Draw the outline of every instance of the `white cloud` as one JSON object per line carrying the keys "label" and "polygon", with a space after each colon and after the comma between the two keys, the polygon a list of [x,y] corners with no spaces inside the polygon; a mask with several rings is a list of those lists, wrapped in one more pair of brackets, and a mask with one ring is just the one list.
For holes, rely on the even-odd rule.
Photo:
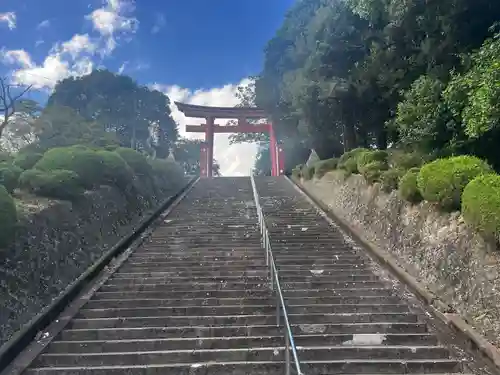
{"label": "white cloud", "polygon": [[50,22],[47,18],[47,20],[45,20],[41,22],[37,25],[37,29],[38,29],[48,28],[50,26]]}
{"label": "white cloud", "polygon": [[45,43],[45,41],[43,40],[37,40],[35,43],[35,47],[37,47]]}
{"label": "white cloud", "polygon": [[87,14],[86,19],[91,20],[94,29],[106,40],[102,51],[103,56],[109,54],[115,49],[117,44],[116,40],[119,36],[124,35],[132,34],[136,32],[140,22],[130,14],[135,10],[134,2],[126,0],[106,0],[105,4],[102,8],[98,8],[88,15]]}
{"label": "white cloud", "polygon": [[9,64],[16,64],[21,66],[24,68],[30,68],[34,65],[30,56],[29,53],[24,50],[7,50],[9,51],[1,50],[0,54],[4,63]]}
{"label": "white cloud", "polygon": [[0,13],[0,23],[6,23],[8,28],[11,30],[15,29],[16,27],[16,20],[17,22],[16,14],[13,12],[8,12],[4,13]]}
{"label": "white cloud", "polygon": [[92,42],[90,38],[87,34],[76,34],[70,40],[60,43],[55,43],[44,60],[40,65],[35,64],[28,52],[21,50],[0,51],[0,55],[4,63],[20,67],[12,72],[12,80],[16,83],[28,85],[41,89],[50,89],[54,87],[57,82],[70,76],[82,76],[90,73],[94,65],[91,58],[97,47],[96,43]]}
{"label": "white cloud", "polygon": [[152,34],[156,34],[157,33],[165,26],[166,22],[165,17],[163,14],[159,13],[157,13],[155,17],[155,23],[151,31]]}
{"label": "white cloud", "polygon": [[[201,89],[193,91],[176,85],[170,86],[158,84],[151,85],[153,88],[163,92],[168,95],[171,101],[172,116],[179,125],[179,131],[182,136],[194,139],[194,138],[203,139],[204,135],[200,133],[185,133],[185,125],[193,125],[205,123],[203,119],[186,118],[177,108],[173,103],[176,101],[191,104],[210,106],[232,107],[238,105],[238,100],[236,94],[238,86],[243,85],[249,85],[250,79],[244,79],[238,84],[229,84],[222,87],[207,89],[209,90]],[[254,165],[257,148],[257,144],[241,144],[229,145],[229,134],[216,134],[215,139],[215,143],[214,156],[220,164],[222,175],[249,175]],[[216,120],[217,124],[225,124],[229,120]]]}

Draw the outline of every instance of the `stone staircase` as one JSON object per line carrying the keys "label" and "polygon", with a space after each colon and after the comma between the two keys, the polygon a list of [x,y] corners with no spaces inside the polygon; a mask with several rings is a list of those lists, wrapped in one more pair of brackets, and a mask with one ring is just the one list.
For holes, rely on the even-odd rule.
{"label": "stone staircase", "polygon": [[[24,373],[30,375],[213,375],[285,374],[284,328],[276,326],[276,300],[267,283],[268,273],[262,248],[250,178],[218,178],[198,182],[190,193],[154,231],[150,239],[131,254],[127,261],[103,285]],[[286,179],[258,178],[257,185],[264,210],[268,217],[268,227],[302,369],[305,375],[347,374],[439,374],[462,373],[462,362],[452,356],[447,348],[439,344],[435,334],[430,332],[418,312],[389,285],[374,273],[367,256],[346,244],[341,234],[329,225]]]}
{"label": "stone staircase", "polygon": [[233,374],[265,373],[282,374],[284,337],[281,329],[276,326],[275,301],[265,281],[267,275],[264,252],[261,247],[251,183],[249,178],[201,180],[188,195],[154,232],[149,241],[135,251],[116,273],[104,284],[64,330],[58,335],[25,373],[31,375],[70,375]]}
{"label": "stone staircase", "polygon": [[439,344],[436,335],[428,330],[422,311],[416,311],[409,302],[398,295],[393,284],[377,276],[367,255],[349,245],[339,231],[330,225],[294,186],[284,178],[259,177],[255,180],[270,236],[270,241],[281,280],[283,292],[304,374],[446,374],[463,372],[463,361],[453,357],[448,348]]}

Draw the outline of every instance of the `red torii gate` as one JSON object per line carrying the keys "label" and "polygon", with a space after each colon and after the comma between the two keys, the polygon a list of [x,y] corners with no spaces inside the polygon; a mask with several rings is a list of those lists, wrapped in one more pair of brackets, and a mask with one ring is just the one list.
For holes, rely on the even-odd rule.
{"label": "red torii gate", "polygon": [[[272,176],[278,176],[284,174],[284,160],[283,149],[279,146],[271,123],[259,124],[249,124],[248,120],[256,120],[266,118],[264,110],[252,107],[214,107],[194,105],[175,102],[177,107],[186,117],[199,118],[205,118],[206,123],[201,125],[186,125],[186,132],[205,133],[205,141],[200,150],[200,171],[201,177],[213,177],[213,159],[214,133],[269,133],[270,139],[270,150],[272,170]],[[237,125],[232,125],[223,126],[214,124],[216,118],[223,119],[237,119]]]}

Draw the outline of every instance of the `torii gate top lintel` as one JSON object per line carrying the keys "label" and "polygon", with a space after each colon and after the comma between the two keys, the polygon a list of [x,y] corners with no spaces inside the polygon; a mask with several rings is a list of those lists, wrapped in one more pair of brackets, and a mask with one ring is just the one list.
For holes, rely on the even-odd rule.
{"label": "torii gate top lintel", "polygon": [[230,119],[235,118],[258,119],[267,118],[266,114],[263,109],[255,107],[215,107],[196,105],[175,102],[175,104],[180,111],[183,112],[186,117],[203,118],[217,118]]}
{"label": "torii gate top lintel", "polygon": [[[186,125],[186,132],[205,132],[205,144],[202,145],[200,159],[200,171],[202,177],[212,177],[213,157],[214,133],[249,133],[264,132],[269,133],[270,139],[270,148],[272,171],[272,176],[277,176],[283,174],[284,164],[284,159],[282,156],[283,149],[278,146],[272,124],[249,124],[247,120],[265,119],[267,116],[263,109],[255,107],[216,107],[204,106],[174,102],[177,107],[186,117],[201,118],[205,118],[207,124],[199,125]],[[238,125],[234,126],[227,126],[215,125],[215,119],[238,119]]]}

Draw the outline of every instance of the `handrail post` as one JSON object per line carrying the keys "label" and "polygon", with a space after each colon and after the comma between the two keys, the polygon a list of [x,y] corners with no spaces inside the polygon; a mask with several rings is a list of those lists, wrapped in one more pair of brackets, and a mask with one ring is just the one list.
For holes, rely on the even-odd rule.
{"label": "handrail post", "polygon": [[290,366],[291,368],[290,359],[290,339],[288,334],[286,334],[285,341],[286,345],[285,346],[285,357],[286,375],[290,375]]}

